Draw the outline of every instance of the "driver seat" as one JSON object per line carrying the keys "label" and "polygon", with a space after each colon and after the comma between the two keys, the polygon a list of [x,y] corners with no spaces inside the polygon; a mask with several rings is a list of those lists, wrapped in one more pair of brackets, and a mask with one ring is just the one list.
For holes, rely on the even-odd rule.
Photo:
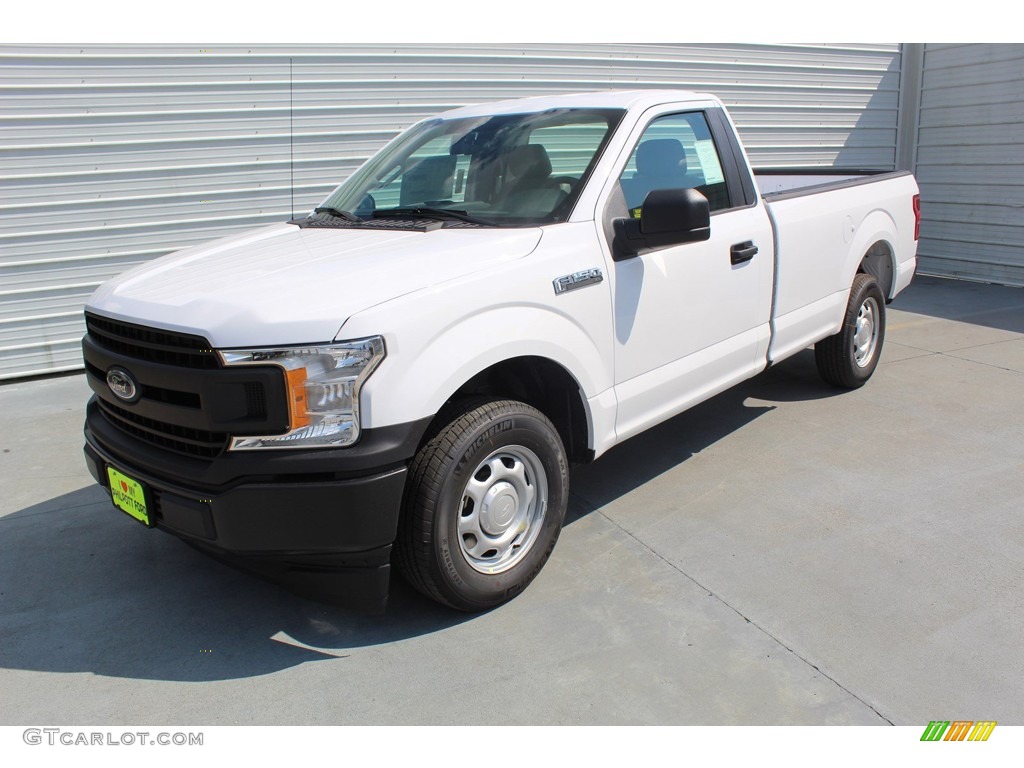
{"label": "driver seat", "polygon": [[546,150],[541,144],[525,144],[514,148],[509,155],[507,163],[507,174],[512,179],[499,202],[500,207],[520,216],[543,216],[549,214],[568,196],[557,181],[551,178],[552,165]]}

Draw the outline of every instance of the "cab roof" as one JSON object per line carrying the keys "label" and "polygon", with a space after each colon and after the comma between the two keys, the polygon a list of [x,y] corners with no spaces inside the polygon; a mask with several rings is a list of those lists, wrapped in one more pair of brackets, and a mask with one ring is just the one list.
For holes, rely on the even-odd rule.
{"label": "cab roof", "polygon": [[658,89],[654,90],[606,91],[535,97],[470,105],[446,112],[439,116],[445,119],[503,114],[515,114],[537,112],[553,109],[576,108],[593,108],[644,109],[668,102],[713,101],[718,102],[717,98],[710,94],[681,90]]}

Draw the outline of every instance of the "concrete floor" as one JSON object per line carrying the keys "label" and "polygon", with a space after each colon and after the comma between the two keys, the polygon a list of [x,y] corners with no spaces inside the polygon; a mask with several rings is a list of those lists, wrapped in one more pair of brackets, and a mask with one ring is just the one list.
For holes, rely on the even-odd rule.
{"label": "concrete floor", "polygon": [[524,596],[488,614],[470,617],[433,606],[397,582],[387,615],[375,619],[316,604],[205,558],[170,536],[146,530],[115,510],[83,468],[80,425],[87,389],[80,375],[0,385],[0,724],[612,724],[925,724],[932,719],[990,719],[1024,725],[1024,516],[1024,290],[919,277],[891,308],[882,364],[866,388],[843,394],[820,385],[808,352],[626,443],[591,465],[574,470],[570,518],[550,563]]}

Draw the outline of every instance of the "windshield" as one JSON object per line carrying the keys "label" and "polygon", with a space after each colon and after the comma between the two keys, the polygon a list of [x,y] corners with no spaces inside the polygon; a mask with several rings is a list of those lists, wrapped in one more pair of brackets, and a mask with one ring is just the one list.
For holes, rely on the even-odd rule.
{"label": "windshield", "polygon": [[534,113],[431,120],[415,126],[365,165],[339,187],[318,207],[318,211],[353,215],[361,221],[397,216],[434,218],[471,225],[525,226],[565,221],[604,144],[623,115],[624,110],[594,109],[560,109]]}

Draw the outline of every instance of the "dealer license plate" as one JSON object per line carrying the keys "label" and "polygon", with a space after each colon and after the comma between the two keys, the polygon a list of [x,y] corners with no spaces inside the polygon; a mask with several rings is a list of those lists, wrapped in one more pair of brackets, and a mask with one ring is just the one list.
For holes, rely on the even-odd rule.
{"label": "dealer license plate", "polygon": [[107,470],[113,505],[147,526],[151,526],[146,491],[143,485],[139,482],[108,465]]}

